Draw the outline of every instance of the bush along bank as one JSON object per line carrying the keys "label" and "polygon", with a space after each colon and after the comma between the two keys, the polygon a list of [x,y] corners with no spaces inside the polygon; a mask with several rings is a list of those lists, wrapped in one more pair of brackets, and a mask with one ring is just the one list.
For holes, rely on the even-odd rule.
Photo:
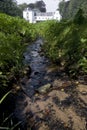
{"label": "bush along bank", "polygon": [[[7,111],[6,108],[4,108],[3,103],[6,103],[11,109],[11,104],[8,103],[9,101],[7,97],[9,97],[9,99],[13,99],[11,95],[13,95],[11,90],[11,93],[10,91],[12,88],[13,84],[15,84],[19,81],[19,77],[23,75],[23,71],[22,71],[24,67],[23,60],[23,54],[26,48],[26,45],[30,44],[31,42],[35,40],[36,36],[36,32],[34,26],[35,25],[30,24],[24,20],[17,17],[16,18],[9,16],[5,14],[0,13],[0,111],[1,115],[0,113],[0,124],[2,122],[3,125],[3,119],[5,120],[5,118],[3,118],[9,116],[5,112],[4,115],[6,114],[6,116],[5,116],[3,117],[3,112],[4,110]],[[12,100],[11,101],[12,103]]]}
{"label": "bush along bank", "polygon": [[0,88],[8,86],[8,82],[18,75],[19,75],[21,68],[22,70],[23,65],[22,60],[23,62],[23,54],[25,50],[26,46],[26,42],[28,44],[32,42],[36,37],[36,33],[33,25],[31,24],[30,24],[24,20],[19,18],[15,18],[4,14],[0,14]]}
{"label": "bush along bank", "polygon": [[[61,20],[60,22],[56,21],[48,21],[41,23],[37,24],[37,31],[44,37],[45,41],[45,42],[43,46],[45,53],[53,62],[61,65],[66,71],[69,74],[73,77],[75,77],[80,74],[87,74],[87,19],[83,17],[81,10],[80,12],[79,10],[75,17],[72,21],[70,20],[65,21]],[[43,30],[41,31],[40,32],[40,27]]]}

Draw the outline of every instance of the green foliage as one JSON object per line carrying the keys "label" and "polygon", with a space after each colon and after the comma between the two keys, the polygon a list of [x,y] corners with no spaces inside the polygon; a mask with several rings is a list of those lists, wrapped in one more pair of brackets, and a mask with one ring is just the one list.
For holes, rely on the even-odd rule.
{"label": "green foliage", "polygon": [[27,3],[19,4],[20,11],[21,10],[22,11],[26,8],[32,9],[33,11],[33,9],[37,10],[41,12],[46,12],[46,6],[44,2],[45,1],[39,0],[34,3],[32,3],[26,4]]}
{"label": "green foliage", "polygon": [[4,100],[4,99],[12,92],[10,91],[6,93],[0,100],[0,105]]}
{"label": "green foliage", "polygon": [[63,20],[59,22],[55,21],[49,21],[37,24],[36,26],[38,31],[45,39],[45,44],[43,46],[45,53],[53,62],[58,63],[64,67],[68,73],[70,73],[74,76],[78,74],[79,72],[86,73],[87,73],[87,23],[85,18],[83,19],[81,19],[80,23],[79,21],[82,16],[82,14],[80,14],[80,10],[77,15],[73,21],[63,21]]}
{"label": "green foliage", "polygon": [[22,12],[25,8],[29,7],[28,6],[27,3],[22,3],[24,4],[20,4],[18,5]]}
{"label": "green foliage", "polygon": [[84,23],[85,21],[85,19],[83,15],[83,10],[81,9],[80,8],[74,18],[74,23],[80,24],[79,25]]}
{"label": "green foliage", "polygon": [[[0,129],[6,129],[10,130],[17,129],[15,128],[19,125],[19,121],[15,126],[12,122],[12,116],[10,119],[8,116],[9,114],[7,108],[5,108],[4,107],[3,104],[6,105],[6,101],[7,103],[9,102],[7,98],[9,95],[11,91],[13,84],[18,82],[19,80],[20,75],[21,77],[23,66],[24,68],[23,59],[23,54],[26,48],[26,45],[30,44],[36,37],[36,31],[33,24],[30,24],[24,20],[17,17],[12,17],[5,14],[0,14],[0,112],[2,111],[2,113],[0,113],[0,125]],[[3,107],[5,109],[3,111]]]}
{"label": "green foliage", "polygon": [[22,12],[20,8],[18,6],[16,0],[0,0],[0,13],[5,13],[12,16],[18,16],[22,17]]}
{"label": "green foliage", "polygon": [[70,1],[66,1],[66,3],[64,0],[60,2],[59,5],[59,9],[58,9],[63,19],[67,19],[68,18],[70,14],[69,13],[69,5]]}
{"label": "green foliage", "polygon": [[41,1],[36,1],[34,5],[36,9],[39,9],[39,11],[44,12],[46,12],[46,6],[43,0],[39,0]]}
{"label": "green foliage", "polygon": [[34,27],[32,24],[30,24],[24,20],[19,18],[14,18],[10,16],[8,16],[4,14],[0,14],[0,88],[2,88],[2,86],[8,86],[8,84],[12,78],[17,77],[15,76],[19,75],[20,71],[18,70],[22,69],[23,64],[22,63],[23,59],[23,55],[26,45],[25,47],[25,43],[29,43],[33,41],[36,37],[36,35]]}
{"label": "green foliage", "polygon": [[84,13],[84,16],[87,17],[87,0],[72,0],[66,1],[62,0],[59,5],[59,10],[61,15],[63,19],[70,19],[74,18],[74,17],[80,8],[81,9],[82,9]]}

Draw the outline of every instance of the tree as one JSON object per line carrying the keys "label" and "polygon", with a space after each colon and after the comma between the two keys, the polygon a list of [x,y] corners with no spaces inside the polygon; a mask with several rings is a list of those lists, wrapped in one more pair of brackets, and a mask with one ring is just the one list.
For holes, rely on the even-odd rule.
{"label": "tree", "polygon": [[24,9],[28,7],[29,6],[25,3],[21,4],[18,5],[22,12],[23,12]]}
{"label": "tree", "polygon": [[18,6],[16,0],[0,0],[0,12],[5,13],[12,16],[21,16],[21,11]]}
{"label": "tree", "polygon": [[20,4],[19,7],[22,11],[26,8],[35,9],[39,10],[41,12],[46,12],[46,4],[41,0],[39,1],[34,2],[36,3],[25,4],[27,3]]}
{"label": "tree", "polygon": [[34,9],[35,8],[35,4],[34,3],[30,3],[29,5],[28,3],[28,7],[31,9]]}
{"label": "tree", "polygon": [[87,17],[87,0],[72,0],[68,1],[62,0],[59,4],[59,10],[61,15],[63,19],[69,19],[74,18],[74,17],[80,8],[81,9],[82,9],[84,13],[84,16]]}
{"label": "tree", "polygon": [[75,21],[73,22],[80,25],[83,24],[85,21],[85,19],[83,15],[83,10],[81,9],[80,8],[75,16],[73,21]]}
{"label": "tree", "polygon": [[42,0],[40,1],[36,1],[35,6],[35,8],[39,9],[41,12],[46,12],[46,5]]}
{"label": "tree", "polygon": [[63,1],[59,3],[59,10],[62,17],[64,20],[67,16],[68,17],[69,14],[68,9],[69,3],[70,1],[65,2],[64,0]]}

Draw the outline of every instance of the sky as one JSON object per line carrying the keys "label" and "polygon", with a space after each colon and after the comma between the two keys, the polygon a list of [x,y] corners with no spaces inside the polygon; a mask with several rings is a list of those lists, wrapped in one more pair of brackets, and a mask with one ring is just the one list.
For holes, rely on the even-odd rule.
{"label": "sky", "polygon": [[[46,6],[47,12],[52,12],[56,11],[57,8],[58,10],[58,3],[62,0],[42,0],[45,2]],[[38,0],[17,0],[18,4],[27,3],[27,4],[31,3],[35,3],[36,1],[40,1]]]}

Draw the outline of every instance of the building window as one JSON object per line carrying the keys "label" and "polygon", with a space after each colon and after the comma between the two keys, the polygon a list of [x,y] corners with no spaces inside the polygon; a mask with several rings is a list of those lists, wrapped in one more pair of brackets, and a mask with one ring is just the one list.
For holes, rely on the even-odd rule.
{"label": "building window", "polygon": [[34,16],[36,16],[36,12],[34,12]]}

